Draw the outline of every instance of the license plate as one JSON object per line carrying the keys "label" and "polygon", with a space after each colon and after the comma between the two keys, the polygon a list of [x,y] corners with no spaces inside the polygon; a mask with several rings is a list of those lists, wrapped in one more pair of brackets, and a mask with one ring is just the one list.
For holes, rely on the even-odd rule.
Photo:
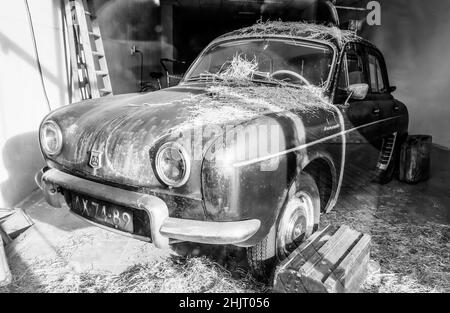
{"label": "license plate", "polygon": [[133,233],[134,229],[133,224],[133,214],[131,210],[114,204],[102,202],[88,197],[74,194],[72,196],[72,203],[71,210],[75,213],[81,216],[98,223],[107,226],[126,232]]}

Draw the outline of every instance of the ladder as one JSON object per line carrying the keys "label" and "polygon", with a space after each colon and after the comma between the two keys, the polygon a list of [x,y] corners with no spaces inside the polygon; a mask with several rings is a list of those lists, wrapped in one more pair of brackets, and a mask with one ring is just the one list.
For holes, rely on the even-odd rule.
{"label": "ladder", "polygon": [[93,98],[97,98],[113,94],[102,39],[98,22],[93,12],[92,4],[86,0],[65,0],[64,3],[71,62],[72,80],[73,93],[72,102]]}

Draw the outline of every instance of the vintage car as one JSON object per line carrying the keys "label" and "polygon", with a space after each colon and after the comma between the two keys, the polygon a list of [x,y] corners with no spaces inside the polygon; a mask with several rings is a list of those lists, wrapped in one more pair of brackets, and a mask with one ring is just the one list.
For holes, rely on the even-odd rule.
{"label": "vintage car", "polygon": [[[155,92],[114,96],[88,100],[62,107],[47,115],[40,126],[40,144],[47,166],[35,177],[49,204],[58,208],[65,202],[73,213],[96,225],[149,242],[162,249],[175,242],[184,241],[218,245],[233,245],[246,248],[250,266],[256,271],[264,269],[267,259],[283,259],[301,242],[317,230],[321,215],[331,210],[337,201],[342,186],[372,180],[385,184],[393,177],[400,145],[407,135],[408,115],[407,108],[390,94],[396,89],[390,85],[383,56],[375,46],[351,33],[332,27],[299,23],[272,22],[260,24],[223,35],[209,44],[192,64],[178,85]],[[249,79],[252,83],[252,96],[240,97],[246,86],[220,83],[219,74],[236,55],[251,59],[256,68]],[[288,93],[288,89],[302,91],[303,100],[294,99],[280,110],[260,109],[262,104],[277,104]],[[222,86],[233,96],[228,104],[213,91]],[[328,102],[328,106],[307,106],[318,97]],[[263,93],[270,93],[271,99],[258,100]],[[269,145],[274,148],[258,149]],[[223,136],[228,131],[233,136]]]}

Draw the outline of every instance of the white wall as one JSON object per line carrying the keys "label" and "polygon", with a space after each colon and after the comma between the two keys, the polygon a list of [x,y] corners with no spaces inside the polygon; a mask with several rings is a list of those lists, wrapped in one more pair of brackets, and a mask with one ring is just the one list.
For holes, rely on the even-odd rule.
{"label": "white wall", "polygon": [[[42,88],[36,62],[25,4],[24,0],[7,1],[1,0],[2,8],[0,12],[0,67],[1,71],[0,82],[0,207],[11,206],[24,198],[31,191],[36,188],[33,177],[35,172],[43,166],[43,161],[38,146],[38,138],[37,131],[41,120],[49,111]],[[52,109],[68,103],[66,60],[64,53],[64,42],[62,28],[62,20],[59,0],[28,0],[34,26],[39,55],[44,75],[46,88]]]}
{"label": "white wall", "polygon": [[449,130],[450,110],[450,1],[434,0],[425,1],[421,0],[384,0],[381,5],[382,11],[381,26],[375,26],[370,37],[384,53],[389,70],[391,83],[398,87],[395,96],[406,104],[410,113],[410,134],[428,134],[433,136],[433,142],[443,146],[450,147],[450,134]]}

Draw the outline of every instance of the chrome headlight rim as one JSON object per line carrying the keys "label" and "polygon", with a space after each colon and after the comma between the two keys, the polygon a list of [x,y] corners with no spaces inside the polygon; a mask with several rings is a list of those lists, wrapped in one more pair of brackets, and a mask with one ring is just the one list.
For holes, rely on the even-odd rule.
{"label": "chrome headlight rim", "polygon": [[[40,143],[43,151],[46,155],[50,156],[54,156],[60,154],[62,150],[63,146],[63,138],[61,129],[55,121],[49,120],[43,123],[40,130]],[[52,126],[56,131],[57,138],[57,142],[59,143],[58,147],[59,148],[54,151],[50,151],[46,145],[44,139],[44,133],[45,127],[49,124],[51,128]]]}
{"label": "chrome headlight rim", "polygon": [[[155,165],[156,173],[159,179],[166,185],[170,187],[176,187],[174,188],[180,187],[186,184],[189,179],[191,170],[191,161],[188,154],[186,149],[180,144],[176,142],[167,142],[160,146],[156,154],[155,159]],[[170,148],[172,149],[174,148],[178,150],[182,158],[184,165],[185,170],[181,180],[175,181],[167,177],[164,173],[161,167],[161,159],[165,150]]]}

